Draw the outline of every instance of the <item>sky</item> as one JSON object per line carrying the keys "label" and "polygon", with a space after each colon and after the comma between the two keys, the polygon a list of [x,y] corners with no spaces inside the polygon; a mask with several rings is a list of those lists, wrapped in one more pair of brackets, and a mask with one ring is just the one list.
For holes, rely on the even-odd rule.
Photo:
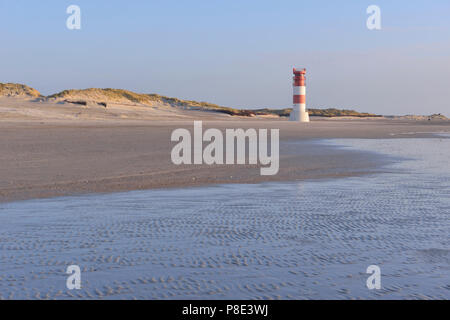
{"label": "sky", "polygon": [[[47,95],[66,89],[99,88],[121,88],[143,93],[156,93],[177,98],[204,101],[237,108],[288,107],[292,106],[292,67],[307,68],[307,108],[344,108],[381,114],[423,114],[442,113],[450,117],[450,0],[417,1],[349,0],[284,1],[222,0],[136,0],[130,1],[104,0],[0,0],[0,82],[25,83]],[[66,27],[67,7],[74,4],[81,8],[81,30],[70,30]],[[366,11],[369,5],[378,5],[381,11],[381,30],[369,30],[365,24],[369,16]]]}

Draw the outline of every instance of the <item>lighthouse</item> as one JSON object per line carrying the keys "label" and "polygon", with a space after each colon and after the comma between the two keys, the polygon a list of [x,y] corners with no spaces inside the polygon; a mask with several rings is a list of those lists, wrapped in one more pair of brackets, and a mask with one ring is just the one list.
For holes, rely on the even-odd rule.
{"label": "lighthouse", "polygon": [[309,122],[309,115],[306,111],[306,84],[305,86],[306,79],[305,74],[306,76],[306,69],[298,70],[295,67],[293,70],[294,77],[293,78],[293,109],[290,115],[290,121],[305,122]]}

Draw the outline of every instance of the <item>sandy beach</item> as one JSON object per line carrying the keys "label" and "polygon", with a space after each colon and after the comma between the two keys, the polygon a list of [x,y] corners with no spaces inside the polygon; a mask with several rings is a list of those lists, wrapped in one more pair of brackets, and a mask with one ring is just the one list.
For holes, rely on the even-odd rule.
{"label": "sandy beach", "polygon": [[[307,143],[316,139],[345,138],[404,138],[425,137],[434,132],[450,132],[450,122],[377,119],[343,119],[337,120],[315,119],[309,124],[290,123],[284,119],[242,118],[207,112],[187,111],[166,107],[157,109],[134,106],[119,106],[108,108],[82,108],[70,105],[44,104],[17,99],[2,98],[0,102],[0,202],[90,193],[105,193],[121,191],[231,183],[257,183],[267,181],[286,181],[347,176],[367,173],[381,164],[381,159],[369,154],[332,149]],[[258,166],[242,165],[189,165],[175,166],[170,159],[171,149],[175,144],[170,141],[171,132],[178,128],[193,129],[193,120],[202,120],[204,128],[217,128],[223,130],[227,128],[280,128],[280,170],[276,176],[260,176]],[[289,142],[304,141],[303,148]]]}

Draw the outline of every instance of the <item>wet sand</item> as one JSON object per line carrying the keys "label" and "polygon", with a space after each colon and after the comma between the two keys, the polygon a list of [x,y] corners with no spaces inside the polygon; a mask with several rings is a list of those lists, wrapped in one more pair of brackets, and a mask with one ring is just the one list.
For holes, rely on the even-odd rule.
{"label": "wet sand", "polygon": [[[193,113],[191,119],[173,121],[153,120],[140,121],[136,120],[39,120],[0,119],[0,202],[90,193],[105,193],[121,191],[231,183],[256,183],[268,181],[287,181],[360,175],[371,171],[383,164],[382,158],[369,153],[335,149],[314,143],[314,139],[335,138],[401,138],[426,137],[431,132],[450,132],[450,122],[430,122],[385,120],[315,120],[308,124],[298,124],[276,119],[243,119],[219,116],[207,113]],[[198,165],[178,166],[172,164],[170,156],[172,147],[176,144],[170,141],[171,132],[178,128],[193,129],[193,120],[203,120],[204,130],[211,127],[220,129],[233,128],[280,128],[280,170],[276,176],[261,176],[258,166],[227,165],[219,166]],[[303,141],[304,145],[300,146],[293,141]]]}
{"label": "wet sand", "polygon": [[[349,139],[326,141],[349,150],[366,150],[410,160],[396,162],[386,167],[391,171],[367,176],[321,181],[278,182],[255,184],[230,184],[205,187],[151,190],[34,200],[0,204],[0,299],[66,300],[135,299],[173,300],[270,299],[450,299],[450,240],[448,236],[450,228],[450,167],[447,162],[450,155],[450,138],[436,139]],[[366,283],[369,276],[366,272],[368,265],[378,265],[381,271],[381,290],[368,290]],[[69,290],[66,286],[69,265],[78,265],[81,271],[81,290]]]}

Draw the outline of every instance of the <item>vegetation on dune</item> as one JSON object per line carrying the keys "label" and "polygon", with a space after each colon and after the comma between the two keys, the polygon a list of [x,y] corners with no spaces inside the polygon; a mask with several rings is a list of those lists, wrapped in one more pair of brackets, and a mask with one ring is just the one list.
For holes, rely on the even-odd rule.
{"label": "vegetation on dune", "polygon": [[[352,110],[341,109],[331,108],[325,109],[308,109],[309,114],[310,116],[329,117],[381,117],[381,115],[377,115],[369,113],[362,113]],[[264,109],[258,109],[252,111],[257,115],[276,115],[282,117],[288,117],[292,111],[292,108],[278,109],[270,109],[266,108]]]}
{"label": "vegetation on dune", "polygon": [[176,98],[166,97],[154,94],[150,96],[156,97],[162,101],[171,105],[193,110],[209,111],[223,113],[231,115],[250,116],[254,115],[253,113],[247,110],[244,110],[227,107],[221,106],[214,104],[206,102],[200,102],[189,100],[183,100]]}
{"label": "vegetation on dune", "polygon": [[87,89],[79,90],[65,90],[59,93],[54,94],[47,97],[47,98],[52,99],[66,99],[74,97],[78,98],[82,98],[90,100],[104,100],[110,102],[124,102],[126,101],[134,103],[145,104],[151,104],[155,101],[150,95],[142,94],[135,93],[131,91],[120,89],[114,89],[108,88],[104,89],[92,88]]}
{"label": "vegetation on dune", "polygon": [[7,84],[1,83],[0,84],[0,96],[7,96],[12,97],[19,96],[40,97],[41,95],[38,91],[32,88],[22,84],[6,83]]}
{"label": "vegetation on dune", "polygon": [[[222,113],[234,116],[243,116],[247,117],[260,116],[271,116],[288,117],[293,108],[275,109],[271,109],[267,108],[254,110],[230,108],[206,102],[201,102],[168,97],[156,94],[141,94],[122,89],[105,88],[105,89],[94,88],[78,90],[66,90],[43,98],[88,106],[88,101],[106,107],[109,103],[128,104],[136,104],[153,106],[162,104],[189,110],[208,111]],[[382,117],[378,115],[367,113],[362,113],[352,110],[329,108],[327,109],[308,109],[310,116],[333,117]],[[21,96],[42,97],[38,91],[25,85],[17,84],[0,84],[0,96]]]}
{"label": "vegetation on dune", "polygon": [[254,115],[254,113],[247,110],[243,110],[220,106],[212,103],[178,99],[155,94],[139,94],[131,91],[120,89],[114,89],[108,88],[104,89],[90,88],[91,89],[75,90],[65,90],[59,93],[46,97],[52,99],[63,100],[67,102],[71,102],[71,99],[84,99],[104,103],[132,103],[152,106],[158,104],[167,104],[172,106],[190,110],[210,111],[224,113],[231,115],[250,116]]}
{"label": "vegetation on dune", "polygon": [[330,108],[326,109],[308,109],[310,116],[335,117],[382,117],[382,115],[378,115],[370,113],[364,113],[366,112],[361,113],[354,110],[339,109],[334,108]]}
{"label": "vegetation on dune", "polygon": [[292,112],[292,108],[277,109],[273,109],[265,108],[264,109],[260,109],[252,110],[250,110],[256,114],[254,115],[274,115],[282,117],[289,117],[290,113]]}

